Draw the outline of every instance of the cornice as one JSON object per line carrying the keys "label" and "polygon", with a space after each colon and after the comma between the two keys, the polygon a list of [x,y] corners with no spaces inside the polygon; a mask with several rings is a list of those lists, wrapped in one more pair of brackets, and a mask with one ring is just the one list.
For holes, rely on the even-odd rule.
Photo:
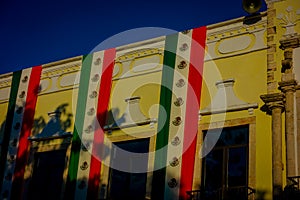
{"label": "cornice", "polygon": [[53,77],[60,76],[64,74],[75,72],[80,70],[80,68],[82,61],[82,56],[77,56],[79,57],[76,57],[59,61],[50,63],[48,64],[42,65],[43,69],[42,74],[42,79],[48,77]]}
{"label": "cornice", "polygon": [[12,73],[6,76],[0,77],[0,89],[3,88],[10,87],[11,85],[12,77]]}
{"label": "cornice", "polygon": [[283,81],[278,83],[280,87],[280,90],[284,92],[293,91],[295,91],[296,90],[297,82],[296,80],[289,80],[287,81]]}
{"label": "cornice", "polygon": [[272,110],[278,108],[283,112],[284,110],[284,97],[283,93],[271,93],[269,94],[265,94],[260,96],[260,97],[263,101],[266,104],[261,107],[261,110],[265,112],[269,115],[272,115]]}
{"label": "cornice", "polygon": [[277,2],[286,1],[284,0],[266,0],[264,1],[268,4]]}
{"label": "cornice", "polygon": [[284,98],[284,95],[281,93],[272,93],[270,94],[265,94],[260,96],[264,103],[268,104],[269,103],[279,102],[283,102]]}
{"label": "cornice", "polygon": [[220,23],[209,26],[207,26],[208,31],[207,32],[207,40],[208,44],[209,42],[223,39],[233,37],[247,33],[252,33],[266,28],[267,22],[267,14],[268,13],[265,12],[261,13],[262,20],[254,24],[250,25],[243,24],[244,17],[239,18],[232,20],[230,20]]}
{"label": "cornice", "polygon": [[280,46],[279,48],[283,50],[287,49],[288,48],[296,48],[300,47],[300,36],[299,34],[295,34],[297,35],[294,35],[288,38],[283,39],[278,42],[280,42]]}
{"label": "cornice", "polygon": [[128,52],[118,57],[117,58],[115,61],[117,63],[119,63],[133,60],[137,58],[140,58],[149,56],[159,54],[163,55],[163,51],[162,49],[154,48],[142,48],[144,49],[135,50]]}

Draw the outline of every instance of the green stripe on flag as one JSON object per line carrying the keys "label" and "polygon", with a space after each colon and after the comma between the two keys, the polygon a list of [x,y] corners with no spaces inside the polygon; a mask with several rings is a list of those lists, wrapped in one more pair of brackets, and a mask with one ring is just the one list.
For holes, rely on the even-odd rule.
{"label": "green stripe on flag", "polygon": [[4,174],[6,163],[8,147],[9,142],[10,138],[11,131],[14,114],[19,85],[22,72],[23,71],[16,71],[15,73],[14,71],[12,78],[12,82],[9,100],[7,114],[6,118],[4,134],[2,144],[1,154],[0,167],[0,183],[0,188],[2,188]]}
{"label": "green stripe on flag", "polygon": [[174,35],[167,36],[165,42],[164,56],[163,65],[161,86],[160,101],[160,106],[158,120],[158,131],[156,141],[156,151],[154,165],[154,169],[159,169],[153,172],[152,193],[152,199],[159,200],[164,198],[164,189],[165,183],[166,167],[161,168],[160,166],[166,166],[167,148],[163,148],[168,144],[169,131],[170,115],[173,81],[175,64],[176,58],[176,53],[178,38],[178,34],[172,34]]}
{"label": "green stripe on flag", "polygon": [[71,151],[69,167],[67,183],[66,188],[66,192],[65,199],[74,199],[75,190],[77,179],[77,172],[78,168],[79,156],[81,145],[81,136],[83,128],[84,119],[86,106],[86,101],[88,94],[88,89],[91,69],[91,65],[93,56],[93,54],[90,54],[85,56],[84,55],[81,70],[79,86],[77,105],[76,111],[76,115],[74,128]]}

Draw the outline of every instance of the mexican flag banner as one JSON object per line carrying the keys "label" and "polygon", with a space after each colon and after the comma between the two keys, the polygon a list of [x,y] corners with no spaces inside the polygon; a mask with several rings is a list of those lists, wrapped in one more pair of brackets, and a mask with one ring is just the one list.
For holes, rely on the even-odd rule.
{"label": "mexican flag banner", "polygon": [[[198,115],[200,102],[206,35],[206,27],[198,28],[166,36],[164,49],[161,85],[160,92],[160,106],[159,110],[154,163],[151,192],[152,199],[187,199],[186,191],[192,190],[196,144],[196,138],[198,126]],[[116,53],[115,48],[90,54],[84,57],[81,71],[75,123],[65,196],[66,199],[97,199],[99,194],[101,169],[103,162],[102,158],[105,151],[104,146],[106,143],[103,129],[107,120],[107,115],[111,93],[112,81],[112,75]]]}
{"label": "mexican flag banner", "polygon": [[109,49],[107,50],[93,53],[84,57],[83,60],[80,77],[80,81],[76,112],[75,125],[73,135],[71,155],[66,190],[66,199],[97,199],[98,195],[98,190],[100,182],[101,162],[102,153],[104,152],[103,145],[105,142],[104,132],[103,128],[105,125],[111,89],[113,68],[116,51],[115,49]]}
{"label": "mexican flag banner", "polygon": [[2,145],[2,152],[7,153],[7,157],[1,157],[1,173],[3,170],[5,174],[1,174],[3,182],[2,183],[2,197],[8,199],[21,199],[23,189],[25,168],[29,154],[29,143],[28,138],[31,134],[31,130],[33,126],[35,109],[39,87],[42,68],[40,65],[35,67],[29,68],[19,71],[14,72],[12,78],[12,83],[8,105],[8,109],[5,127],[5,133]]}
{"label": "mexican flag banner", "polygon": [[152,199],[187,199],[186,191],[192,190],[193,177],[196,146],[196,138],[198,126],[198,114],[199,110],[202,81],[202,77],[204,58],[206,35],[206,26],[198,28],[167,36],[166,36],[164,52],[160,99],[160,107],[158,119],[158,129],[156,143],[156,149],[153,178],[152,187]]}

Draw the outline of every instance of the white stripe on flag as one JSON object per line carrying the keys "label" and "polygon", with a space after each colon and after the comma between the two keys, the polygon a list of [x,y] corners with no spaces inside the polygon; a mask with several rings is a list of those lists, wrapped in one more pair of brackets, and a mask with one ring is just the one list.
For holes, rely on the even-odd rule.
{"label": "white stripe on flag", "polygon": [[[12,182],[14,178],[13,176],[15,168],[20,137],[23,120],[23,117],[25,109],[26,99],[32,68],[30,68],[22,70],[21,79],[19,84],[17,97],[16,100],[16,104],[13,119],[11,130],[11,133],[9,143],[7,156],[6,169],[4,175],[5,176],[10,176],[11,174],[12,178],[7,180],[4,176],[2,191],[8,191],[8,195],[10,196],[11,192]],[[27,75],[27,81],[22,81],[26,77]]]}
{"label": "white stripe on flag", "polygon": [[86,107],[83,127],[81,140],[83,145],[87,146],[87,151],[85,151],[81,148],[80,152],[77,177],[77,180],[84,180],[87,184],[84,188],[79,189],[80,181],[77,181],[75,199],[86,199],[88,186],[88,181],[89,175],[90,170],[91,154],[93,147],[94,133],[97,127],[99,129],[99,124],[97,120],[97,109],[99,93],[99,88],[101,80],[101,76],[103,65],[104,50],[102,51],[93,53],[93,56],[91,66],[91,70],[89,79],[88,94],[86,98]]}
{"label": "white stripe on flag", "polygon": [[[171,104],[170,118],[168,146],[166,174],[165,183],[165,188],[164,199],[168,199],[173,200],[179,199],[180,182],[181,174],[181,157],[183,153],[184,128],[185,124],[186,108],[187,90],[188,86],[189,61],[190,57],[191,38],[192,30],[187,34],[178,33],[178,40],[176,54],[176,59],[174,71],[174,75],[172,92],[173,92]],[[183,100],[183,104],[179,106],[173,103],[176,102],[177,98],[181,98]],[[185,68],[179,69],[178,66],[183,60],[187,66]],[[173,145],[174,138],[178,138],[180,142],[179,144]],[[176,123],[176,118],[178,119],[179,116],[181,123],[177,126],[173,124]],[[173,180],[176,180],[176,186],[171,186]]]}

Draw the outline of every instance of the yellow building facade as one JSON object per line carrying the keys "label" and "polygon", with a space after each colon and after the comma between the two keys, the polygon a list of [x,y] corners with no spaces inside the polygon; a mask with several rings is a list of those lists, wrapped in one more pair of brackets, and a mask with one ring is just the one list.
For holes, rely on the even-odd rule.
{"label": "yellow building facade", "polygon": [[[194,61],[192,46],[197,50],[202,51],[193,41],[200,42],[192,35],[201,29],[193,29],[178,34],[178,47],[174,59],[174,84],[169,87],[171,83],[168,73],[166,59],[172,46],[173,36],[165,36],[119,47],[85,56],[80,56],[42,65],[31,70],[0,75],[0,105],[1,143],[1,199],[38,199],[46,197],[57,199],[238,199],[291,199],[299,195],[300,153],[300,5],[298,1],[290,0],[266,0],[268,10],[259,14],[260,19],[247,25],[244,18],[238,18],[205,27],[200,34],[204,40],[203,59],[198,63],[197,58],[201,59],[201,53]],[[182,96],[189,98],[189,88],[200,87],[199,100],[197,111],[187,104],[197,98],[192,95],[190,102]],[[192,84],[190,80],[194,71],[185,71],[187,65],[199,65],[201,78]],[[196,119],[196,134],[191,133],[191,139],[185,139],[187,132],[194,132],[193,126],[186,126]],[[30,102],[23,99],[30,96],[29,88],[35,91]],[[105,73],[111,69],[110,83],[106,82]],[[40,78],[35,84],[31,77],[35,72]],[[170,102],[164,104],[163,99],[170,95]],[[187,118],[193,110],[198,116]],[[186,56],[190,56],[191,60],[180,62]],[[89,62],[91,66],[90,71],[85,71]],[[179,88],[186,88],[182,94]],[[165,87],[169,91],[164,95]],[[18,83],[13,86],[18,78]],[[163,146],[159,142],[164,141]]]}

